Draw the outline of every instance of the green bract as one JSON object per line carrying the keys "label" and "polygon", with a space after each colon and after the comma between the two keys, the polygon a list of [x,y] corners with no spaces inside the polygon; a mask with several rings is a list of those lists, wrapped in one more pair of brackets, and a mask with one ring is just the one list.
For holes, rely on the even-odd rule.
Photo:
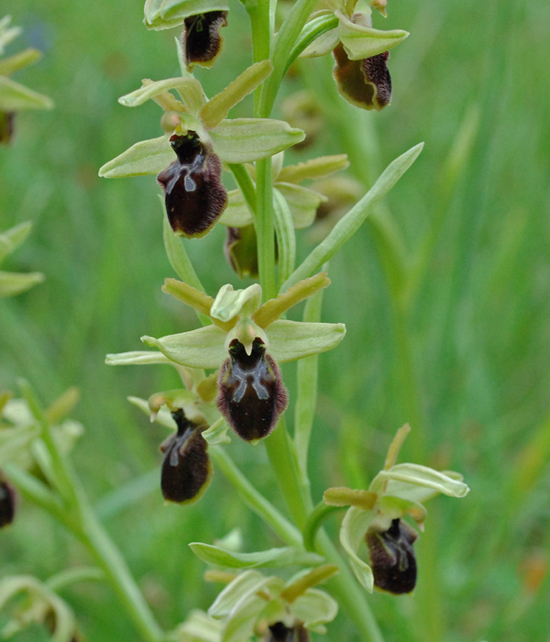
{"label": "green bract", "polygon": [[183,24],[187,17],[214,11],[229,11],[229,4],[223,0],[147,0],[145,4],[144,13],[144,23],[148,29],[157,30],[172,28]]}
{"label": "green bract", "polygon": [[375,579],[370,565],[359,557],[358,551],[368,532],[386,532],[394,521],[410,515],[422,531],[427,509],[421,504],[440,493],[459,498],[464,497],[469,491],[460,474],[450,471],[440,472],[424,466],[409,463],[395,464],[399,450],[410,428],[407,424],[398,431],[390,447],[384,468],[372,481],[368,491],[358,491],[345,488],[331,488],[324,493],[324,502],[333,506],[350,506],[343,520],[340,535],[341,544],[349,557],[352,568],[359,582],[369,591],[373,591]]}
{"label": "green bract", "polygon": [[[102,167],[99,172],[100,176],[111,178],[153,174],[157,174],[173,162],[176,157],[168,141],[173,133],[184,134],[188,131],[195,131],[203,141],[210,142],[216,155],[225,163],[239,163],[250,162],[269,157],[303,140],[304,134],[301,130],[290,127],[286,122],[272,119],[252,118],[225,119],[231,108],[259,86],[271,72],[271,63],[265,60],[251,66],[226,88],[208,101],[199,82],[182,68],[182,76],[157,82],[145,81],[141,88],[121,98],[120,103],[133,108],[153,98],[166,111],[164,123],[167,135],[137,143]],[[177,90],[181,101],[170,94],[170,90]]]}

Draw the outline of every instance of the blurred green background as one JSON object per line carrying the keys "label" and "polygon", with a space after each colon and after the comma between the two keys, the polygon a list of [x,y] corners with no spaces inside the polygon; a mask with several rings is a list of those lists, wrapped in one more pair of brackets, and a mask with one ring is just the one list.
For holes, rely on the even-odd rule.
{"label": "blurred green background", "polygon": [[[394,101],[382,114],[354,110],[334,95],[328,60],[308,61],[295,70],[283,89],[287,96],[307,86],[324,112],[324,129],[310,147],[287,154],[287,163],[326,153],[348,152],[353,162],[348,174],[368,185],[391,160],[421,140],[426,143],[423,153],[377,211],[378,225],[367,223],[329,266],[333,284],[325,294],[324,320],[346,322],[348,335],[338,349],[321,357],[320,392],[310,464],[315,502],[329,485],[365,487],[383,463],[384,453],[397,427],[410,420],[414,432],[402,455],[423,464],[462,471],[472,490],[465,500],[434,499],[418,548],[419,582],[415,594],[401,599],[375,593],[369,600],[388,642],[542,641],[548,639],[550,482],[550,357],[549,78],[547,70],[550,6],[542,1],[424,0],[418,3],[390,0],[388,21],[375,17],[375,27],[409,29],[411,37],[391,53]],[[87,428],[74,453],[76,469],[164,627],[171,628],[193,607],[207,608],[219,589],[201,581],[205,567],[186,546],[189,541],[211,542],[240,525],[249,551],[278,545],[277,539],[243,506],[220,472],[197,506],[164,508],[157,486],[159,443],[166,434],[126,401],[127,395],[143,396],[178,385],[173,370],[162,366],[110,368],[102,364],[105,353],[140,349],[140,335],[160,336],[195,327],[192,312],[159,291],[165,277],[174,276],[162,245],[162,216],[154,177],[107,181],[97,177],[98,167],[137,141],[160,135],[160,109],[152,102],[132,111],[119,105],[116,98],[140,86],[141,78],[159,79],[178,74],[173,32],[147,32],[142,23],[142,1],[71,3],[60,0],[9,0],[0,7],[25,29],[8,54],[32,45],[44,51],[44,59],[15,78],[56,100],[55,111],[20,114],[13,146],[0,148],[0,229],[31,219],[35,231],[4,269],[44,271],[47,281],[25,294],[0,302],[0,388],[14,389],[17,376],[28,377],[46,403],[74,384],[82,388],[82,400],[73,415]],[[43,579],[65,567],[88,562],[80,546],[46,516],[23,501],[17,522],[0,535],[0,574],[31,573]],[[136,634],[108,588],[88,582],[64,592],[89,640],[136,640]],[[232,3],[224,52],[213,70],[197,72],[211,96],[251,63],[249,25],[242,5]],[[207,238],[186,245],[208,292],[227,282],[241,285],[222,255],[225,230],[217,228]],[[242,468],[279,507],[284,508],[262,445],[254,449],[234,439],[229,451]],[[401,233],[409,273],[418,274],[416,295],[406,310],[398,272],[389,259],[379,230],[390,215]],[[359,640],[343,610],[326,638]],[[302,256],[313,247],[311,233],[299,233]],[[292,392],[296,365],[284,369],[285,381]],[[232,115],[250,115],[250,102],[243,102]],[[38,628],[17,639],[42,641]],[[333,519],[328,529],[336,538],[339,518]]]}

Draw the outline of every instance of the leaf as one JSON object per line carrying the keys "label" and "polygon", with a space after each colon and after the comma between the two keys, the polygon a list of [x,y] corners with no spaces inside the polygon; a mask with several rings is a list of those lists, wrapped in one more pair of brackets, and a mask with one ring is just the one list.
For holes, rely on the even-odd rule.
{"label": "leaf", "polygon": [[196,368],[213,369],[218,368],[227,357],[227,353],[224,346],[225,338],[225,333],[214,325],[210,325],[199,329],[179,334],[169,335],[159,339],[146,336],[141,339],[146,345],[157,348],[171,360],[181,365]]}
{"label": "leaf", "polygon": [[339,220],[327,237],[317,246],[291,276],[283,286],[287,288],[316,272],[327,261],[338,252],[360,227],[379,202],[392,188],[414,162],[422,150],[424,143],[420,143],[409,150],[396,159],[389,165],[366,195],[343,217]]}
{"label": "leaf", "polygon": [[290,127],[286,122],[274,119],[252,118],[241,118],[230,120],[224,120],[214,129],[210,131],[215,151],[222,161],[228,163],[245,163],[269,157],[291,146],[300,142],[306,137],[302,130]]}
{"label": "leaf", "polygon": [[349,556],[352,569],[358,580],[369,592],[373,593],[374,579],[372,571],[369,565],[359,558],[357,554],[359,547],[364,540],[367,530],[374,520],[376,514],[374,510],[364,510],[352,507],[347,512],[342,523],[340,534],[340,541],[345,551]]}
{"label": "leaf", "polygon": [[213,128],[220,124],[223,119],[225,119],[230,109],[244,99],[247,95],[251,93],[268,77],[273,68],[269,60],[263,60],[263,61],[255,63],[242,73],[221,92],[209,100],[202,108],[200,112],[200,119],[207,128]]}
{"label": "leaf", "polygon": [[274,221],[278,254],[278,280],[281,284],[288,278],[295,268],[296,256],[296,241],[293,218],[288,204],[284,197],[278,189],[274,189],[273,194],[273,199]]}
{"label": "leaf", "polygon": [[37,109],[51,109],[54,105],[53,101],[48,97],[32,90],[4,76],[0,76],[0,110],[7,112]]}
{"label": "leaf", "polygon": [[403,30],[390,30],[386,31],[380,30],[354,23],[344,14],[340,11],[336,11],[335,14],[339,19],[339,24],[338,29],[339,37],[350,60],[362,60],[380,54],[393,48],[408,37],[409,33]]}
{"label": "leaf", "polygon": [[45,278],[43,274],[38,272],[30,273],[17,273],[0,271],[0,298],[13,296],[21,293],[29,289],[35,285],[44,281]]}
{"label": "leaf", "polygon": [[275,548],[265,551],[250,553],[239,553],[203,543],[193,542],[188,545],[194,553],[203,561],[211,565],[235,569],[268,568],[285,568],[291,566],[318,566],[324,562],[324,558],[316,554],[292,547]]}
{"label": "leaf", "polygon": [[135,144],[124,152],[102,166],[99,171],[99,176],[107,178],[115,178],[146,175],[153,174],[158,174],[175,160],[176,156],[171,147],[167,136],[163,136],[158,138],[141,141]]}
{"label": "leaf", "polygon": [[283,363],[331,350],[338,345],[345,335],[345,324],[308,323],[285,320],[276,320],[268,329],[269,345],[268,351],[278,362]]}

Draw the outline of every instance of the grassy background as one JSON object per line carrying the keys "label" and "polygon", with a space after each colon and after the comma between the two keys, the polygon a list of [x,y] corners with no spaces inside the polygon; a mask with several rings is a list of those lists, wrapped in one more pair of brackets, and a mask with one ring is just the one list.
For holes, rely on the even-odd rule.
{"label": "grassy background", "polygon": [[[292,162],[326,152],[351,154],[355,176],[367,185],[390,160],[421,140],[427,142],[423,153],[384,203],[401,231],[409,269],[424,251],[425,266],[412,307],[403,315],[376,228],[367,224],[331,264],[332,287],[326,293],[325,321],[346,321],[349,335],[337,350],[321,357],[320,396],[310,463],[315,499],[330,485],[364,487],[380,467],[394,429],[410,420],[416,435],[403,454],[424,464],[462,471],[473,490],[465,500],[434,499],[418,550],[419,584],[415,595],[399,599],[377,594],[370,599],[387,641],[507,641],[548,640],[550,479],[549,350],[550,284],[548,186],[550,121],[546,116],[550,87],[546,64],[550,9],[546,2],[431,0],[415,3],[391,0],[387,26],[410,29],[411,37],[391,54],[394,103],[381,114],[356,111],[335,100],[326,61],[308,61],[284,89],[289,95],[307,84],[325,113],[325,128],[312,147],[287,155]],[[132,111],[119,106],[116,98],[138,87],[142,78],[160,79],[178,73],[172,33],[148,33],[141,23],[141,1],[70,3],[59,0],[20,0],[2,5],[26,31],[9,52],[32,44],[46,52],[42,61],[16,78],[56,100],[55,111],[20,114],[14,146],[0,149],[0,230],[27,219],[36,223],[31,237],[6,268],[45,271],[47,282],[16,298],[0,301],[0,388],[13,388],[18,375],[30,379],[44,400],[51,400],[72,384],[81,387],[83,397],[75,415],[88,430],[74,452],[77,469],[164,627],[170,628],[192,607],[207,608],[218,589],[200,581],[205,566],[187,548],[188,541],[212,542],[239,524],[250,551],[278,544],[276,539],[238,501],[220,473],[204,498],[192,508],[164,507],[154,479],[160,458],[156,447],[165,434],[125,401],[128,394],[145,397],[178,383],[167,367],[109,368],[103,365],[104,353],[140,349],[140,335],[160,336],[194,327],[193,314],[159,291],[164,278],[173,275],[162,246],[162,219],[154,177],[107,181],[97,177],[97,168],[136,141],[159,135],[159,109],[152,102]],[[32,573],[44,579],[63,567],[86,563],[84,552],[51,520],[23,502],[17,523],[0,537],[1,574]],[[83,583],[64,593],[89,640],[135,639],[133,629],[106,587]],[[213,95],[250,63],[248,24],[241,4],[233,3],[224,54],[213,70],[199,73],[208,93]],[[187,243],[199,274],[211,293],[225,282],[241,285],[222,257],[223,230],[217,229],[202,241]],[[234,440],[229,450],[242,467],[280,507],[282,503],[261,446],[255,450]],[[344,613],[329,630],[328,640],[357,639]],[[285,367],[285,380],[292,390],[295,366]],[[311,238],[301,233],[302,254],[311,249]],[[42,640],[38,629],[19,639]],[[241,104],[234,115],[246,115],[249,103]]]}

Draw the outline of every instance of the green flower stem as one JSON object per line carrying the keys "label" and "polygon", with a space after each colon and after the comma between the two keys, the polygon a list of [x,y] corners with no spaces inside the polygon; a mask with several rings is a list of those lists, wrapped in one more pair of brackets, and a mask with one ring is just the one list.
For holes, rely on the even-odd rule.
{"label": "green flower stem", "polygon": [[[204,293],[204,288],[199,278],[196,273],[183,244],[183,240],[175,234],[171,228],[168,218],[165,211],[164,201],[162,205],[164,214],[163,221],[163,238],[166,252],[170,263],[172,267],[181,280]],[[211,321],[204,315],[198,315],[205,318],[210,325]]]}
{"label": "green flower stem", "polygon": [[[274,17],[270,0],[257,0],[244,3],[251,21],[253,46],[254,62],[260,62],[263,60],[270,59],[271,53],[272,40],[274,31]],[[261,95],[261,88],[257,88],[254,93],[254,103],[256,116],[258,114]]]}
{"label": "green flower stem", "polygon": [[301,529],[305,526],[308,514],[312,508],[312,502],[308,491],[310,487],[302,484],[300,478],[297,459],[293,444],[286,430],[285,423],[283,416],[274,432],[264,441],[270,462],[291,514],[297,526]]}
{"label": "green flower stem", "polygon": [[[319,355],[315,355],[299,360],[297,367],[297,398],[295,410],[294,437],[294,443],[296,450],[300,476],[303,485],[309,485],[309,480],[307,467],[309,447],[314,418],[317,399],[318,367]],[[321,318],[321,313],[324,290],[320,290],[314,296],[309,298],[306,303],[303,316],[304,322],[319,322]],[[328,264],[324,265],[322,270],[328,272]]]}
{"label": "green flower stem", "polygon": [[222,447],[212,447],[209,451],[213,460],[225,476],[234,486],[245,503],[271,527],[284,542],[291,546],[302,547],[302,538],[299,530],[286,519],[268,500],[263,497],[240,471]]}
{"label": "green flower stem", "polygon": [[244,197],[251,214],[255,217],[257,209],[256,200],[256,188],[246,167],[242,164],[227,164],[232,173]]}
{"label": "green flower stem", "polygon": [[105,574],[101,569],[94,567],[78,567],[64,570],[50,577],[45,583],[50,590],[57,592],[74,583],[90,581],[101,581],[105,579]]}
{"label": "green flower stem", "polygon": [[17,484],[17,476],[22,483],[21,490],[63,523],[89,551],[105,574],[106,580],[124,605],[136,628],[146,642],[161,642],[165,637],[130,572],[122,555],[98,520],[77,478],[58,448],[39,402],[33,390],[25,380],[19,384],[33,414],[43,427],[42,437],[52,461],[52,467],[59,482],[63,484],[63,488],[58,489],[65,500],[61,510],[48,497],[37,483],[30,483],[23,475],[31,476],[25,473],[12,476],[13,481]]}
{"label": "green flower stem", "polygon": [[264,301],[273,298],[277,295],[275,268],[275,246],[273,200],[273,184],[271,166],[271,158],[257,162],[256,168],[257,172],[257,207],[256,228],[258,251],[259,276],[263,291]]}
{"label": "green flower stem", "polygon": [[303,531],[304,547],[307,551],[315,552],[316,548],[316,537],[319,530],[326,519],[336,512],[349,507],[330,506],[321,501],[309,515]]}

